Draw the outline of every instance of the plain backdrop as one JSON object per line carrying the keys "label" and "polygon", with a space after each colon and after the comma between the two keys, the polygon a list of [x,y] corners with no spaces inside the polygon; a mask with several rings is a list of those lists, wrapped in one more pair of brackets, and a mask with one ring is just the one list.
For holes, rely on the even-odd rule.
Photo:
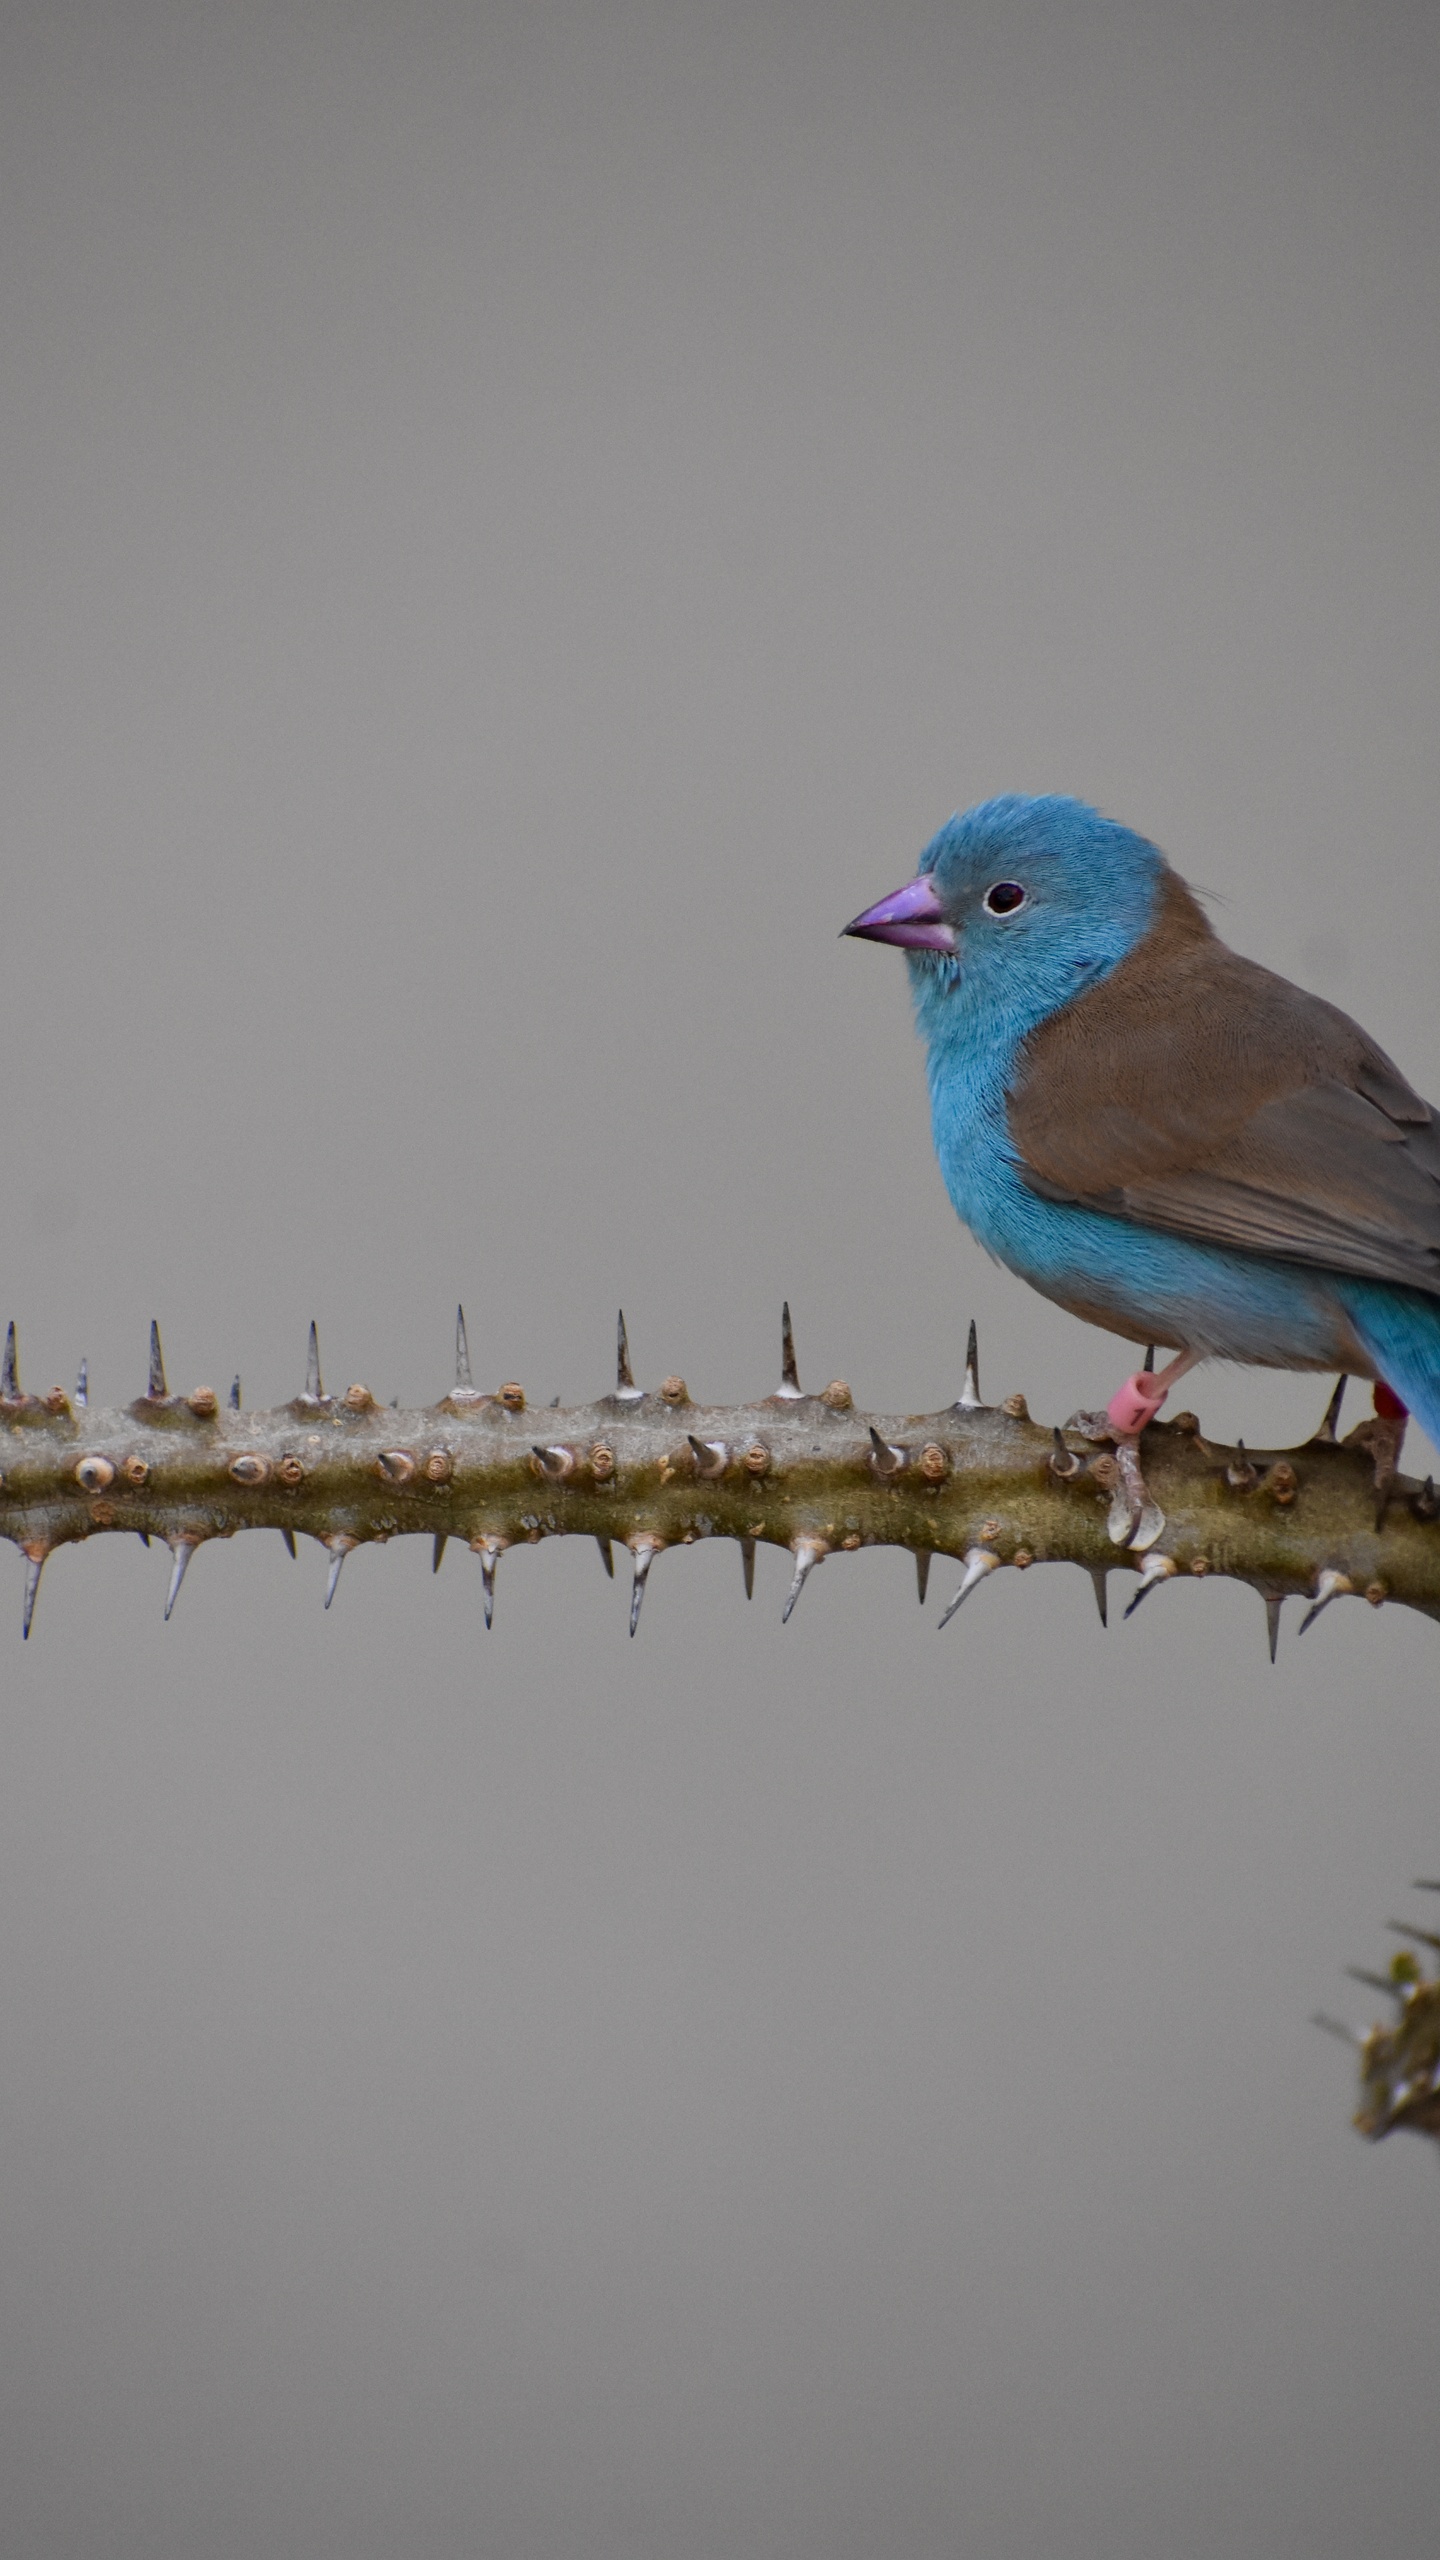
{"label": "plain backdrop", "polygon": [[[729,1400],[771,1388],[788,1294],[804,1378],[901,1411],[949,1401],[975,1314],[985,1387],[1052,1419],[1110,1393],[1128,1357],[991,1267],[955,1224],[934,1166],[901,961],[836,937],[956,808],[1001,789],[1073,790],[1156,837],[1241,948],[1347,1006],[1437,1094],[1437,19],[1419,0],[982,0],[933,5],[12,0],[0,21],[4,1278],[27,1381],[135,1395],[157,1315],[173,1382],[293,1394],[314,1315],[330,1382],[420,1402],[445,1391],[459,1297],[480,1379],[574,1400],[607,1387],[618,1304],[642,1375]],[[1417,1616],[1340,1606],[1270,1670],[1259,1603],[1233,1586],[1175,1589],[1103,1637],[1081,1574],[1004,1575],[940,1638],[903,1555],[834,1560],[781,1632],[784,1560],[763,1553],[751,1609],[732,1546],[660,1561],[636,1642],[588,1543],[512,1556],[487,1638],[474,1560],[412,1540],[355,1556],[325,1617],[322,1558],[258,1536],[200,1554],[167,1628],[164,1556],[115,1538],[55,1560],[25,1649],[11,1558],[0,1716],[0,2542],[42,2560],[730,2560],[1315,2560],[1431,2542],[1439,2182],[1429,2146],[1356,2139],[1352,2065],[1309,2013],[1374,2014],[1342,1966],[1377,1963],[1440,1857],[1440,1638]],[[1313,1428],[1327,1382],[1212,1371],[1192,1391],[1205,1422],[1260,1443]]]}

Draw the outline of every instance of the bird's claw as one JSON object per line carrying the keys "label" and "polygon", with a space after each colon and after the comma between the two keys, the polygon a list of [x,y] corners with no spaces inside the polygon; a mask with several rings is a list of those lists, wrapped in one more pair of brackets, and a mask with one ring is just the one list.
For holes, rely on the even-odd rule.
{"label": "bird's claw", "polygon": [[1165,1530],[1165,1516],[1148,1491],[1140,1464],[1137,1436],[1120,1435],[1107,1411],[1080,1411],[1072,1414],[1064,1427],[1082,1437],[1111,1444],[1114,1459],[1097,1461],[1091,1472],[1104,1488],[1107,1468],[1113,1466],[1107,1530],[1112,1543],[1135,1553],[1143,1553],[1155,1545]]}
{"label": "bird's claw", "polygon": [[1112,1542],[1137,1554],[1153,1548],[1165,1529],[1165,1516],[1151,1497],[1142,1472],[1137,1445],[1133,1440],[1117,1438],[1115,1445],[1117,1480],[1106,1525]]}
{"label": "bird's claw", "polygon": [[1377,1412],[1363,1421],[1346,1435],[1343,1446],[1361,1448],[1371,1458],[1376,1504],[1376,1530],[1383,1529],[1386,1515],[1398,1478],[1398,1468],[1408,1416],[1397,1418]]}

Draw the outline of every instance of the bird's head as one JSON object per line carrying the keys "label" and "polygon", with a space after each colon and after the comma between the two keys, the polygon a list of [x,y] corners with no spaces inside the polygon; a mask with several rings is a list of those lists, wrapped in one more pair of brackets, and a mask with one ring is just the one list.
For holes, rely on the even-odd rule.
{"label": "bird's head", "polygon": [[921,1026],[932,1038],[959,1007],[972,1019],[978,1010],[1018,1024],[1037,1021],[1109,971],[1148,929],[1166,864],[1157,847],[1076,799],[1011,795],[986,802],[949,820],[923,853],[917,877],[855,918],[844,930],[857,937],[895,943],[907,951]]}

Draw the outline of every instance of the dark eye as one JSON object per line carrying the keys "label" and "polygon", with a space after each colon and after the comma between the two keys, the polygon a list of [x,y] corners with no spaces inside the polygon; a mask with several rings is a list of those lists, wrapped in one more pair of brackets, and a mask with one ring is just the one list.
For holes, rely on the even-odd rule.
{"label": "dark eye", "polygon": [[1006,915],[1015,911],[1025,902],[1026,892],[1020,884],[1013,882],[1000,882],[993,885],[987,893],[984,902],[986,909],[994,915]]}

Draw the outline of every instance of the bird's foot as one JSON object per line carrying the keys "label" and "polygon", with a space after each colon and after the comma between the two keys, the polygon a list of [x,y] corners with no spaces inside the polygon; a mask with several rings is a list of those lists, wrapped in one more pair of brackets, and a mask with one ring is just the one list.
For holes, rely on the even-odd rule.
{"label": "bird's foot", "polygon": [[1064,1428],[1092,1440],[1110,1443],[1114,1456],[1104,1456],[1091,1463],[1091,1478],[1112,1496],[1106,1525],[1112,1543],[1138,1553],[1153,1547],[1164,1531],[1165,1516],[1146,1486],[1139,1454],[1138,1434],[1119,1433],[1108,1412],[1082,1411],[1072,1415]]}
{"label": "bird's foot", "polygon": [[1165,1516],[1149,1492],[1141,1467],[1137,1437],[1115,1436],[1116,1479],[1106,1525],[1112,1543],[1138,1554],[1155,1546],[1166,1527]]}
{"label": "bird's foot", "polygon": [[1347,1434],[1343,1446],[1363,1449],[1372,1461],[1376,1502],[1376,1530],[1383,1528],[1388,1506],[1398,1477],[1399,1463],[1410,1411],[1383,1381],[1377,1381],[1373,1390],[1374,1412]]}
{"label": "bird's foot", "polygon": [[1098,1442],[1114,1440],[1115,1430],[1105,1410],[1086,1409],[1077,1411],[1068,1418],[1064,1429]]}
{"label": "bird's foot", "polygon": [[1113,1467],[1107,1529],[1112,1542],[1137,1554],[1154,1547],[1165,1529],[1165,1516],[1148,1491],[1139,1457],[1140,1434],[1156,1417],[1172,1386],[1193,1364],[1193,1355],[1182,1354],[1160,1373],[1148,1368],[1129,1377],[1104,1412],[1087,1411],[1075,1414],[1067,1426],[1089,1438],[1112,1443],[1113,1461],[1101,1460],[1091,1471],[1105,1485],[1107,1467]]}

